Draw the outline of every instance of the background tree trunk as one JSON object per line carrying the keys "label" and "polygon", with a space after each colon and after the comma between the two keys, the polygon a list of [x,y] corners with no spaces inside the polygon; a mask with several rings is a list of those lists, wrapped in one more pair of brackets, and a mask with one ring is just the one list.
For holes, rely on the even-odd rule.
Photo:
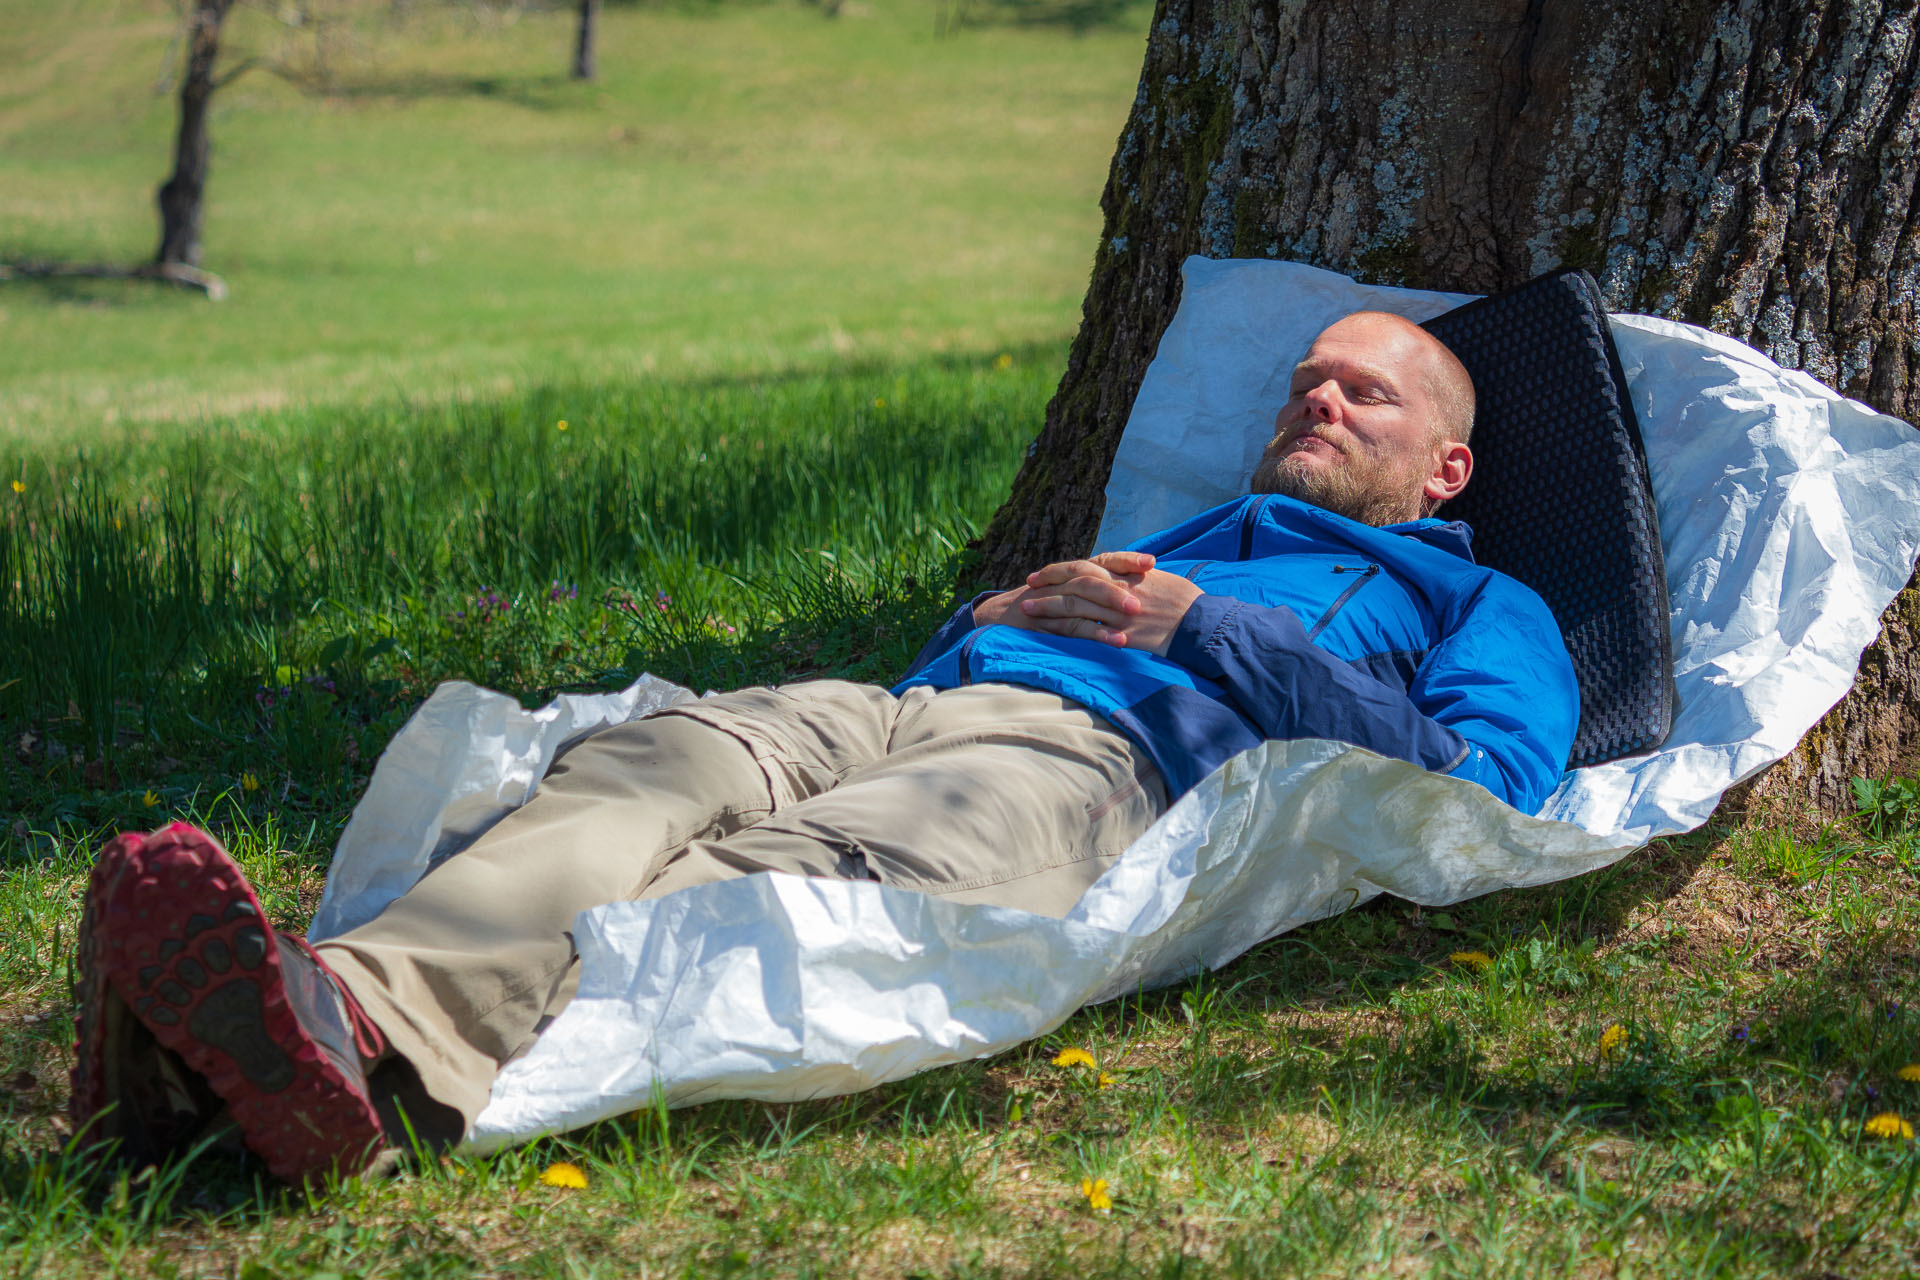
{"label": "background tree trunk", "polygon": [[578,0],[578,18],[575,47],[571,71],[572,78],[579,80],[594,80],[597,76],[597,60],[596,45],[600,0]]}
{"label": "background tree trunk", "polygon": [[[1913,0],[1624,0],[1592,5],[1506,0],[1159,0],[1134,108],[1119,141],[1101,203],[1106,221],[1070,362],[1025,466],[980,544],[985,579],[1012,583],[1033,566],[1090,549],[1116,444],[1145,369],[1178,302],[1180,262],[1188,255],[1295,258],[1380,283],[1489,293],[1566,264],[1592,270],[1613,309],[1649,312],[1713,327],[1882,410],[1913,420],[1920,353],[1920,231],[1915,200],[1920,164],[1920,53]],[[1910,767],[1920,736],[1920,592],[1912,585],[1894,604],[1854,692],[1756,792],[1844,809],[1850,776]]]}
{"label": "background tree trunk", "polygon": [[180,90],[180,111],[172,174],[156,193],[161,223],[161,235],[155,261],[161,267],[197,267],[201,260],[204,195],[210,152],[208,121],[212,95],[217,87],[214,74],[222,26],[234,0],[194,0],[186,34],[186,62]]}

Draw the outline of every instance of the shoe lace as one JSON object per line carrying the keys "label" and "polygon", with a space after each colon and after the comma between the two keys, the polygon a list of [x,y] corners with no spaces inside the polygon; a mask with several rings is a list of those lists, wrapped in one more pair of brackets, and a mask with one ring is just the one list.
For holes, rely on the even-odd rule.
{"label": "shoe lace", "polygon": [[378,1026],[364,1010],[348,988],[338,978],[313,946],[303,935],[286,934],[287,938],[302,950],[318,967],[334,991],[338,994],[347,1013],[354,1040],[355,1048],[364,1062],[371,1062],[379,1058],[386,1050],[386,1038]]}

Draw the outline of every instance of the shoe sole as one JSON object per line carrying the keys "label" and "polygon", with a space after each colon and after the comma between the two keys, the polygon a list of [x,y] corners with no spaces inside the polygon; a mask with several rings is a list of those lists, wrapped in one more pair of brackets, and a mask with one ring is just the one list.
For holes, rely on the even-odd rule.
{"label": "shoe sole", "polygon": [[145,837],[125,832],[108,843],[97,857],[84,902],[79,939],[75,1002],[75,1057],[70,1073],[69,1113],[75,1134],[87,1143],[112,1142],[124,1136],[111,1109],[119,1100],[113,1096],[107,1059],[114,1006],[118,1001],[107,981],[99,926],[105,915],[101,900],[107,882],[125,868],[127,855],[139,848]]}
{"label": "shoe sole", "polygon": [[[284,1181],[306,1182],[364,1172],[384,1141],[376,1112],[301,1026],[289,1002],[271,925],[240,869],[212,837],[182,822],[119,847],[110,867],[104,850],[90,890],[88,909],[98,911],[82,957],[83,976],[90,965],[164,1046],[174,1052],[224,1100],[247,1145]],[[85,1050],[91,1042],[84,1027],[75,1070],[77,1119],[82,1078],[87,1077],[86,1105],[98,1105],[106,1072]],[[97,975],[86,991],[101,994]]]}

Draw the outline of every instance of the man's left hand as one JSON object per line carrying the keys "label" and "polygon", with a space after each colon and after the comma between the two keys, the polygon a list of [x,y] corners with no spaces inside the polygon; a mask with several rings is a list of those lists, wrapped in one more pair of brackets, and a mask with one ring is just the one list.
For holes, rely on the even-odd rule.
{"label": "man's left hand", "polygon": [[[1186,577],[1153,569],[1130,581],[1129,590],[1140,607],[1115,624],[1106,610],[1097,610],[1068,587],[1074,576],[1072,563],[1049,565],[1029,577],[1029,586],[1041,593],[1023,598],[1018,605],[1028,628],[1164,654],[1183,616],[1203,591]],[[1062,589],[1058,594],[1046,594],[1047,588]]]}

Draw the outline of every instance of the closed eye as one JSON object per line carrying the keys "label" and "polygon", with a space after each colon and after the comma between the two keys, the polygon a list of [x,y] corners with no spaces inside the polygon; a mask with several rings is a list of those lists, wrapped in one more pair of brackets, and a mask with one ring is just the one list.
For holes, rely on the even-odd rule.
{"label": "closed eye", "polygon": [[[1362,404],[1384,404],[1397,402],[1393,393],[1383,385],[1371,384],[1342,384],[1342,394],[1350,402]],[[1295,385],[1291,387],[1289,401],[1298,400],[1322,383],[1314,381],[1305,386]]]}

